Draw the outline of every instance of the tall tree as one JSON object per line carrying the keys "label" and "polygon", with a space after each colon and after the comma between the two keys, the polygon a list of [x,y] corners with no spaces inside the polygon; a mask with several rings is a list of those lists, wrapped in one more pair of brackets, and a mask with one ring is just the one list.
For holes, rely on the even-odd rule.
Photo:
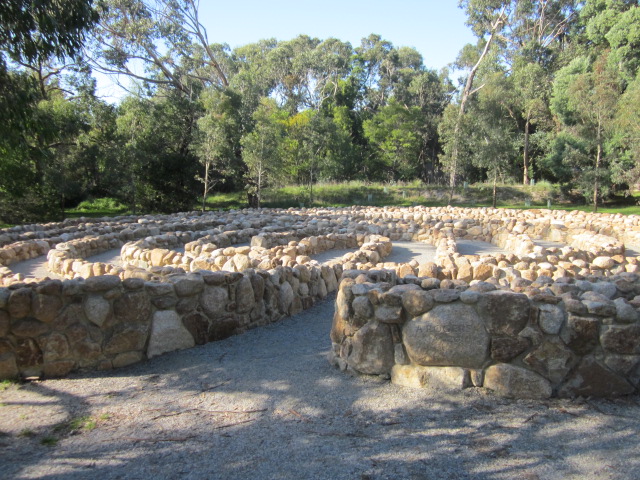
{"label": "tall tree", "polygon": [[560,118],[567,129],[584,140],[588,144],[593,160],[590,167],[585,166],[582,176],[591,179],[591,189],[594,211],[598,210],[598,202],[603,184],[607,179],[603,167],[606,160],[604,147],[612,128],[617,102],[620,96],[620,85],[617,73],[607,66],[607,55],[600,55],[592,65],[586,57],[578,57],[567,67],[559,72],[555,82],[552,103],[552,109]]}
{"label": "tall tree", "polygon": [[255,126],[253,130],[242,137],[243,159],[247,166],[246,178],[247,182],[246,188],[250,200],[255,199],[249,202],[250,206],[261,207],[262,201],[262,191],[266,186],[283,177],[282,144],[282,138],[284,134],[284,125],[283,121],[286,114],[280,110],[273,99],[263,98],[258,108],[253,115]]}
{"label": "tall tree", "polygon": [[95,33],[93,56],[95,68],[107,74],[124,75],[151,85],[170,86],[188,95],[192,92],[195,84],[201,88],[215,85],[228,86],[228,54],[226,46],[210,44],[206,30],[200,20],[198,10],[199,0],[105,0],[106,11],[102,16]]}
{"label": "tall tree", "polygon": [[194,143],[195,150],[204,168],[204,176],[197,176],[203,184],[202,208],[204,212],[206,205],[206,199],[211,189],[218,183],[223,183],[229,179],[241,175],[241,166],[238,158],[240,145],[241,127],[240,111],[241,97],[237,93],[230,89],[221,90],[217,89],[210,89],[202,94],[202,102],[206,113],[197,120],[197,130]]}
{"label": "tall tree", "polygon": [[386,181],[411,180],[419,172],[417,163],[421,148],[421,137],[419,133],[422,122],[421,110],[417,107],[406,108],[393,99],[388,105],[380,109],[378,113],[369,120],[364,122],[364,130],[366,138],[378,150],[384,167]]}
{"label": "tall tree", "polygon": [[471,64],[459,99],[458,114],[453,128],[453,132],[450,138],[453,143],[446,158],[445,162],[449,171],[449,178],[450,188],[449,203],[451,202],[458,172],[460,132],[462,121],[469,98],[484,85],[474,86],[474,79],[483,62],[489,53],[494,40],[504,26],[506,19],[506,6],[501,2],[493,0],[460,0],[459,5],[464,8],[468,17],[468,23],[479,38],[477,59]]}
{"label": "tall tree", "polygon": [[72,57],[78,53],[83,46],[87,32],[98,19],[98,11],[93,8],[93,0],[68,0],[63,2],[55,0],[42,0],[38,1],[24,0],[5,0],[0,5],[0,50],[4,51],[14,60],[23,60],[32,61],[40,59]]}

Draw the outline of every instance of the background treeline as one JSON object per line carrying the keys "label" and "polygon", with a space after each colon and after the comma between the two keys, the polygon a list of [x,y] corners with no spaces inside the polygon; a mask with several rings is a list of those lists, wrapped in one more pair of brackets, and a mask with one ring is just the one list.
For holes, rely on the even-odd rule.
{"label": "background treeline", "polygon": [[[372,34],[357,46],[332,38],[322,40],[302,35],[289,41],[264,40],[232,50],[227,45],[211,44],[199,17],[197,0],[70,0],[66,2],[11,0],[0,6],[0,221],[12,223],[58,218],[68,209],[89,198],[114,197],[134,211],[173,211],[191,209],[213,191],[246,190],[250,205],[259,206],[264,188],[282,184],[305,185],[311,202],[317,181],[420,181],[453,186],[464,182],[520,182],[548,180],[595,203],[613,192],[626,192],[637,183],[640,142],[640,11],[637,0],[533,1],[464,0],[459,3],[479,41],[464,47],[449,69],[439,72],[426,68],[417,50],[399,46]],[[130,91],[117,106],[96,98],[94,71],[115,75]],[[450,80],[450,70],[461,76],[457,85]]]}

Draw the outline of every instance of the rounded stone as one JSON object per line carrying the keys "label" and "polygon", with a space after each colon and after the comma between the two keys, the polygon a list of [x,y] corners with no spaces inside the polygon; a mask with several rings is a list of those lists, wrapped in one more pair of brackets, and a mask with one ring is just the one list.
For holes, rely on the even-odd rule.
{"label": "rounded stone", "polygon": [[413,363],[426,366],[458,366],[468,368],[479,368],[483,366],[488,357],[489,345],[490,338],[484,327],[482,320],[471,306],[460,303],[451,303],[437,306],[425,314],[406,323],[402,333],[404,343],[409,357]]}
{"label": "rounded stone", "polygon": [[545,399],[550,397],[552,393],[552,389],[550,383],[540,375],[527,369],[508,364],[497,364],[486,369],[483,383],[484,387],[494,391],[500,395],[515,398]]}

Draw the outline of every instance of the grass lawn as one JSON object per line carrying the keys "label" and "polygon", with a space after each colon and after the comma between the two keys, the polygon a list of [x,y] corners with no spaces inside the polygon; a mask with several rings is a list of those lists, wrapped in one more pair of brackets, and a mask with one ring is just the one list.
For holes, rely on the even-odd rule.
{"label": "grass lawn", "polygon": [[95,200],[81,202],[76,208],[66,210],[65,214],[67,218],[74,218],[85,217],[89,218],[110,217],[121,215],[126,215],[131,213],[127,207],[114,198],[100,198]]}
{"label": "grass lawn", "polygon": [[[426,186],[418,182],[400,185],[366,184],[358,181],[338,184],[316,184],[313,189],[313,206],[350,206],[354,205],[391,206],[447,206],[450,189],[442,186]],[[559,195],[559,187],[543,182],[531,187],[523,187],[519,185],[500,185],[497,207],[515,209],[547,209],[547,198],[557,199]],[[276,189],[268,189],[263,192],[262,207],[283,208],[309,206],[309,189],[302,186],[289,186]],[[452,205],[462,207],[491,207],[492,186],[484,184],[455,189]],[[245,191],[210,195],[206,202],[209,209],[239,209],[248,207]],[[600,213],[619,213],[627,215],[640,215],[640,206],[608,202],[598,208]],[[592,213],[593,206],[562,203],[553,200],[551,206],[552,210],[579,210]],[[530,206],[525,206],[525,198],[530,199]]]}
{"label": "grass lawn", "polygon": [[[263,207],[274,208],[324,207],[365,206],[413,206],[420,205],[430,207],[447,206],[450,190],[445,186],[425,185],[417,181],[398,185],[376,184],[367,184],[363,182],[351,182],[323,184],[314,185],[312,192],[305,186],[290,186],[263,190]],[[592,213],[592,206],[559,202],[559,187],[545,182],[540,182],[534,186],[500,185],[498,191],[498,208],[520,209],[547,209],[547,197],[552,199],[551,210],[579,210]],[[75,208],[66,210],[65,214],[69,218],[85,217],[90,218],[109,217],[132,214],[127,206],[112,198],[101,198],[83,202]],[[455,189],[452,206],[465,207],[491,207],[492,186],[488,184],[477,184]],[[246,191],[224,193],[217,193],[207,198],[207,210],[217,210],[241,209],[248,207]],[[600,213],[632,215],[640,215],[640,205],[634,205],[627,202],[606,202],[598,208]],[[8,228],[14,225],[0,223],[0,228]],[[194,204],[193,210],[200,210],[201,204]],[[636,201],[640,200],[640,192],[635,192]],[[525,206],[525,199],[529,199],[531,206]],[[308,201],[313,194],[313,204]]]}

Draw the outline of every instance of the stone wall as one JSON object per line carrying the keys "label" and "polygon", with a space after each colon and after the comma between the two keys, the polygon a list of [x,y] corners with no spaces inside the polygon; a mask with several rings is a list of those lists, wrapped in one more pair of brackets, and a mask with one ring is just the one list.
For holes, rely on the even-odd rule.
{"label": "stone wall", "polygon": [[[388,207],[381,208],[349,207],[293,210],[247,210],[226,212],[210,212],[203,215],[190,212],[171,215],[136,217],[131,216],[91,221],[83,219],[41,226],[14,227],[0,231],[0,239],[4,245],[0,250],[0,264],[5,266],[46,253],[47,248],[52,249],[50,267],[52,272],[69,279],[106,273],[123,275],[121,271],[102,265],[92,266],[86,257],[104,251],[99,248],[83,248],[87,245],[106,244],[106,248],[136,240],[189,233],[193,241],[217,226],[217,234],[230,230],[257,229],[260,233],[253,237],[264,249],[282,243],[289,237],[297,241],[303,236],[326,235],[330,233],[351,234],[376,234],[388,237],[392,240],[414,240],[436,245],[439,267],[455,279],[451,257],[457,253],[456,240],[461,238],[491,242],[504,248],[520,257],[510,267],[522,260],[531,264],[529,256],[534,255],[535,265],[528,269],[525,279],[533,279],[537,275],[549,275],[555,277],[583,275],[597,257],[623,257],[612,264],[610,260],[602,259],[595,265],[597,272],[615,274],[618,266],[632,272],[637,268],[636,259],[624,259],[622,241],[640,241],[640,217],[541,210],[519,211],[446,207],[433,208],[417,207],[408,208]],[[578,268],[553,263],[554,258],[544,260],[534,242],[539,239],[562,242],[578,251],[580,255],[564,255],[575,258],[564,261],[580,260]],[[0,268],[0,279],[4,285],[23,280],[5,268]],[[138,263],[133,254],[131,264],[139,268],[154,267],[145,260]],[[171,267],[189,270],[186,259],[182,256],[181,263],[171,262]],[[542,268],[536,268],[539,263],[547,264]]]}
{"label": "stone wall", "polygon": [[[456,208],[349,207],[288,210],[250,209],[202,214],[190,212],[172,215],[72,221],[0,231],[0,279],[5,288],[0,288],[0,372],[7,376],[60,375],[77,368],[111,368],[152,356],[160,338],[176,336],[175,349],[191,343],[185,329],[195,343],[218,336],[219,322],[236,326],[223,331],[237,332],[305,308],[334,289],[342,270],[356,270],[390,286],[372,288],[370,303],[374,321],[386,326],[367,327],[362,335],[371,330],[390,332],[395,346],[406,323],[431,311],[409,318],[402,304],[385,303],[398,296],[387,291],[395,287],[428,289],[439,285],[431,294],[434,306],[464,305],[476,313],[489,337],[488,364],[477,368],[453,366],[449,373],[462,371],[463,384],[483,383],[503,363],[541,375],[540,368],[529,365],[535,357],[560,345],[571,352],[568,372],[562,381],[544,376],[554,394],[573,394],[567,381],[588,359],[637,388],[637,347],[614,348],[609,337],[626,336],[637,344],[635,310],[638,258],[624,255],[623,241],[640,241],[640,217],[539,210],[518,211]],[[513,298],[528,298],[530,315],[562,315],[562,326],[555,336],[530,319],[532,332],[540,333],[541,343],[527,336],[527,347],[508,362],[495,351],[524,348],[523,330],[509,335],[489,329],[486,314],[478,310],[481,298],[508,295],[488,292],[508,289]],[[395,240],[416,240],[436,246],[436,262],[397,264],[384,262]],[[50,270],[69,280],[22,279],[5,266],[47,252]],[[459,255],[457,248],[458,239],[489,241],[513,253],[492,255]],[[370,308],[359,299],[360,316],[350,318],[355,306],[349,303],[340,315],[350,325],[344,338],[351,338],[372,319],[363,314]],[[597,344],[586,353],[577,352],[566,333],[570,328],[597,331]],[[358,248],[335,262],[321,266],[310,257],[327,249]],[[121,246],[123,266],[91,262],[88,257]],[[232,300],[238,289],[249,285],[257,297],[247,313]],[[348,366],[353,343],[339,341],[338,356]],[[397,363],[396,371],[417,372],[435,365]],[[127,312],[137,297],[144,312],[131,318]],[[566,246],[545,248],[534,243],[539,240],[563,242]],[[207,294],[214,288],[220,302],[217,315]],[[374,315],[391,318],[399,305],[401,321],[385,322]],[[286,309],[273,298],[286,298]],[[603,303],[602,310],[587,302]],[[471,301],[477,293],[481,297],[475,304]],[[387,300],[374,303],[376,295]],[[173,250],[184,245],[185,253]],[[236,246],[251,241],[251,246]]]}
{"label": "stone wall", "polygon": [[293,268],[281,267],[267,271],[248,270],[243,273],[209,272],[170,275],[162,283],[133,278],[122,280],[117,276],[102,276],[72,280],[52,280],[35,284],[17,284],[7,288],[0,288],[0,379],[19,377],[44,376],[48,377],[63,376],[76,369],[107,369],[124,366],[167,352],[224,338],[296,313],[336,290],[341,273],[341,265],[314,267],[299,265]]}
{"label": "stone wall", "polygon": [[521,293],[499,289],[485,282],[475,282],[470,285],[437,280],[433,278],[403,280],[391,271],[345,271],[339,288],[331,337],[333,343],[332,360],[339,368],[365,374],[388,375],[393,383],[414,387],[433,385],[463,388],[475,386],[487,388],[507,397],[534,398],[588,396],[616,396],[637,392],[640,382],[640,277],[635,274],[625,273],[612,277],[610,282],[567,281],[533,283]]}
{"label": "stone wall", "polygon": [[[173,350],[185,348],[215,340],[298,313],[337,289],[342,270],[341,261],[323,265],[298,263],[262,270],[243,268],[242,273],[229,271],[198,271],[190,274],[179,268],[159,267],[150,270],[134,268],[121,269],[120,275],[92,275],[71,280],[13,284],[7,288],[0,288],[0,378],[40,376],[63,376],[76,369],[105,369],[124,366]],[[391,244],[388,239],[377,236],[362,236],[359,240],[362,247],[349,258],[357,268],[360,260],[380,260],[391,252]],[[278,250],[307,248],[323,249],[346,245],[358,245],[356,236],[330,235],[301,240],[298,246],[274,247]],[[273,257],[282,262],[285,256]]]}

